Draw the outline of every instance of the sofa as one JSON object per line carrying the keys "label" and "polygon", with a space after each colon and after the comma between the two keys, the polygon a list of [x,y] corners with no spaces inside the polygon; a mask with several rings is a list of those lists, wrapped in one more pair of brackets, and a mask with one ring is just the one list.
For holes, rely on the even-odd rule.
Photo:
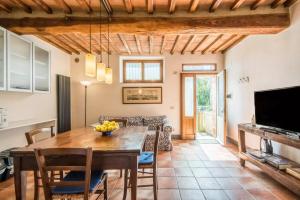
{"label": "sofa", "polygon": [[171,151],[173,147],[171,139],[171,135],[173,131],[173,128],[169,123],[166,115],[158,116],[110,116],[100,115],[99,117],[99,121],[98,121],[101,125],[104,121],[114,119],[126,119],[127,121],[127,126],[147,126],[149,131],[149,133],[146,138],[144,149],[146,151],[152,151],[153,149],[155,137],[155,132],[157,125],[161,126],[161,131],[159,139],[159,150],[164,151]]}

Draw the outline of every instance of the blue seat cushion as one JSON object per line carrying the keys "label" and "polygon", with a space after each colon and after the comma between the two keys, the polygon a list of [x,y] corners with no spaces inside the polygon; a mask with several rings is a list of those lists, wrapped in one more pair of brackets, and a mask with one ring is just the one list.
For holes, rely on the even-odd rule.
{"label": "blue seat cushion", "polygon": [[154,161],[154,153],[152,152],[142,152],[139,158],[139,164],[152,164]]}
{"label": "blue seat cushion", "polygon": [[[55,194],[77,194],[84,193],[84,186],[57,186],[52,189],[52,193]],[[103,178],[103,170],[100,170],[96,171],[92,171],[91,175],[90,186],[90,192],[92,192],[96,187],[98,185],[103,181],[102,176]],[[81,171],[70,171],[63,179],[63,181],[84,181],[85,179],[85,172]]]}

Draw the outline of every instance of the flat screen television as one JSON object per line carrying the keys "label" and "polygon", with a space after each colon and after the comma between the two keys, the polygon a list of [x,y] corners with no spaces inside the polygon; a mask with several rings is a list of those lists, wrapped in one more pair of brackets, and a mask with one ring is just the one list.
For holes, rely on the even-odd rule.
{"label": "flat screen television", "polygon": [[256,124],[276,128],[288,131],[296,132],[300,133],[300,86],[295,87],[270,90],[266,91],[259,91],[255,92],[255,110]]}

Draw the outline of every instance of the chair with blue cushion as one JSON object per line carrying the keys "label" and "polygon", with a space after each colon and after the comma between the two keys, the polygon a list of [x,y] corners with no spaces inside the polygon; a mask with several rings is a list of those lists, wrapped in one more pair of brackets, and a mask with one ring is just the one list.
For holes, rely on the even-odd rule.
{"label": "chair with blue cushion", "polygon": [[[157,200],[157,186],[158,188],[157,179],[157,160],[158,146],[160,131],[160,126],[157,126],[155,136],[153,152],[142,152],[139,158],[138,165],[138,169],[140,169],[143,171],[138,171],[139,174],[143,174],[142,176],[138,176],[138,179],[142,179],[149,178],[153,179],[153,184],[145,185],[137,185],[137,187],[153,187],[154,196],[154,200]],[[123,200],[125,200],[127,196],[127,190],[130,186],[130,174],[128,169],[126,169],[125,172],[124,185],[124,189]],[[145,171],[145,169],[153,169],[149,171]]]}
{"label": "chair with blue cushion", "polygon": [[[104,199],[107,200],[108,199],[107,192],[107,174],[103,170],[91,171],[92,159],[92,148],[49,148],[47,149],[35,149],[35,155],[41,176],[43,185],[45,200],[62,199],[82,199],[87,200],[94,194],[104,195]],[[73,156],[76,163],[79,160],[85,161],[84,165],[79,165],[71,162],[68,166],[59,166],[59,160],[66,156]],[[49,172],[54,171],[52,170],[66,171],[69,173],[60,180],[54,180],[49,176]],[[100,190],[101,185],[104,185],[104,189]]]}

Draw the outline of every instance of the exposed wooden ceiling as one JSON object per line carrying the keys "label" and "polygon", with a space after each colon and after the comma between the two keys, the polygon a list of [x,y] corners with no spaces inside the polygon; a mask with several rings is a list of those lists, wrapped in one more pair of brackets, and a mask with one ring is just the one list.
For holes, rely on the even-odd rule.
{"label": "exposed wooden ceiling", "polygon": [[[68,53],[72,53],[89,52],[89,24],[92,24],[92,51],[97,54],[103,51],[108,52],[108,42],[110,46],[110,53],[127,54],[133,55],[144,54],[182,53],[202,54],[211,53],[223,53],[249,35],[254,34],[276,34],[289,26],[290,20],[288,7],[297,1],[295,0],[170,0],[91,0],[91,5],[88,0],[0,0],[0,25],[19,34],[32,34],[52,44]],[[100,1],[102,5],[102,26],[101,45],[99,30],[99,13]],[[110,37],[106,34],[108,18],[110,21]]]}

